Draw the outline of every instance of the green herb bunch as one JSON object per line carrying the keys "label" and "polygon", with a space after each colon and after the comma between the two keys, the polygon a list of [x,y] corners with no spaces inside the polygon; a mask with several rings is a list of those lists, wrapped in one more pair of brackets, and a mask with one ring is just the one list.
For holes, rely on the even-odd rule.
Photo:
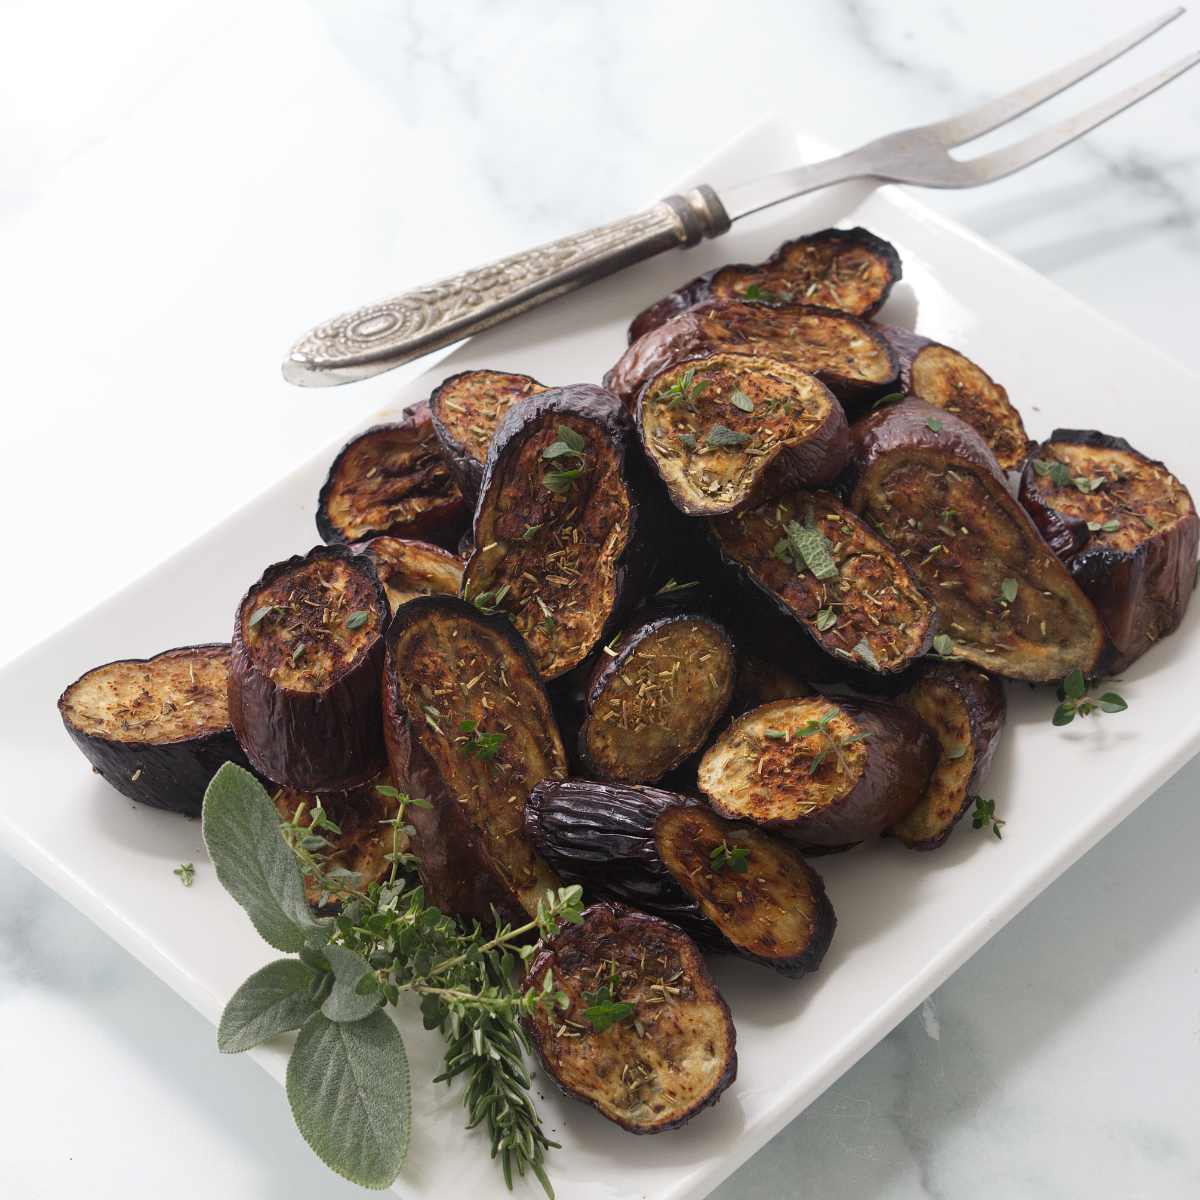
{"label": "green herb bunch", "polygon": [[1057,726],[1069,724],[1077,717],[1085,717],[1097,710],[1110,714],[1124,711],[1128,706],[1127,702],[1116,692],[1107,692],[1094,699],[1087,695],[1088,689],[1087,681],[1082,671],[1076,667],[1063,679],[1059,689],[1060,701],[1053,714],[1052,723]]}

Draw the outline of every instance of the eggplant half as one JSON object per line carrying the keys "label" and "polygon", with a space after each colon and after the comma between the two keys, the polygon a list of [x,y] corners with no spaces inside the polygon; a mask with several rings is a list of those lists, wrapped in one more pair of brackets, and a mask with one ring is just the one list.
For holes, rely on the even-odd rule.
{"label": "eggplant half", "polygon": [[829,228],[784,243],[763,263],[729,265],[701,275],[639,313],[629,328],[630,344],[684,310],[711,297],[787,302],[793,300],[846,312],[866,319],[879,309],[902,274],[900,258],[893,245],[860,227],[847,230]]}
{"label": "eggplant half", "polygon": [[898,361],[890,345],[874,326],[846,313],[802,304],[767,304],[749,301],[711,299],[688,309],[638,339],[606,375],[604,384],[632,408],[647,382],[680,360],[720,353],[746,353],[785,360],[816,376],[846,405],[861,405],[896,388],[899,376]]}
{"label": "eggplant half", "polygon": [[377,776],[385,764],[380,711],[380,681],[384,652],[382,635],[390,616],[386,597],[371,560],[344,546],[323,546],[269,567],[242,599],[235,618],[228,689],[230,719],[239,742],[255,770],[278,784],[308,792],[340,791],[356,787]]}
{"label": "eggplant half", "polygon": [[579,733],[579,754],[587,773],[601,779],[635,783],[659,780],[700,748],[729,705],[734,681],[734,648],[724,630],[707,616],[680,613],[656,616],[630,628],[601,651],[586,692],[586,711]]}
{"label": "eggplant half", "polygon": [[837,477],[849,460],[848,426],[840,403],[816,377],[783,360],[756,355],[721,353],[675,363],[646,381],[637,406],[637,424],[644,451],[678,509],[691,516],[712,516],[737,511],[771,498],[792,487],[827,484]]}
{"label": "eggplant half", "polygon": [[526,806],[527,826],[536,846],[565,882],[580,882],[588,894],[602,894],[677,924],[707,948],[737,954],[793,978],[817,970],[829,945],[837,922],[822,880],[792,843],[751,825],[726,821],[694,798],[650,787],[570,780],[560,783],[544,783],[535,788]]}
{"label": "eggplant half", "polygon": [[563,675],[587,659],[632,603],[649,570],[640,550],[638,532],[642,464],[631,417],[608,391],[585,384],[548,390],[512,406],[493,439],[474,522],[474,549],[463,575],[463,596],[485,611],[503,612],[528,643],[539,672],[547,680]]}
{"label": "eggplant half", "polygon": [[851,429],[855,444],[851,506],[893,544],[939,610],[941,631],[954,640],[953,655],[995,674],[1037,683],[1059,680],[1078,667],[1086,676],[1094,671],[1103,643],[1103,630],[1093,605],[1045,543],[1031,519],[1008,492],[1002,472],[980,434],[957,416],[912,398],[877,411]]}
{"label": "eggplant half", "polygon": [[772,701],[813,695],[813,689],[806,680],[781,661],[746,651],[739,647],[736,657],[735,684],[729,710],[735,716]]}
{"label": "eggplant half", "polygon": [[1031,455],[1022,475],[1019,500],[1097,610],[1104,627],[1105,647],[1098,669],[1111,674],[1120,673],[1181,623],[1194,589],[1200,521],[1188,490],[1159,462],[1140,454],[1126,440],[1093,431],[1059,429]]}
{"label": "eggplant half", "polygon": [[434,428],[447,460],[464,495],[473,504],[478,495],[492,437],[510,407],[521,400],[546,390],[546,386],[529,376],[492,370],[470,370],[448,377],[432,394],[429,401]]}
{"label": "eggplant half", "polygon": [[463,561],[448,551],[431,543],[387,536],[382,536],[355,545],[353,549],[371,559],[383,586],[390,610],[393,614],[400,605],[420,595],[459,595],[463,570]]}
{"label": "eggplant half", "polygon": [[539,993],[549,975],[552,988],[564,992],[570,1001],[567,1010],[538,1007],[526,1020],[526,1029],[541,1065],[565,1094],[591,1105],[603,1116],[630,1132],[649,1135],[680,1127],[700,1111],[714,1104],[737,1076],[736,1037],[730,1013],[695,943],[680,929],[656,917],[604,901],[587,907],[580,925],[569,925],[536,951],[527,968],[526,985]]}
{"label": "eggplant half", "polygon": [[64,690],[57,704],[67,732],[98,774],[124,796],[138,803],[191,816],[200,815],[204,792],[215,771],[227,760],[250,768],[230,725],[227,695],[230,655],[228,644],[208,644],[170,649],[148,659],[119,660],[91,669]]}
{"label": "eggplant half", "polygon": [[979,791],[994,756],[1006,718],[1006,700],[1002,682],[974,667],[963,664],[937,662],[923,668],[915,684],[901,700],[934,731],[940,754],[924,795],[908,813],[885,832],[915,850],[933,850],[944,843]]}
{"label": "eggplant half", "polygon": [[805,846],[825,851],[846,848],[897,824],[923,796],[939,756],[934,733],[916,713],[898,705],[875,700],[814,697],[769,703],[734,720],[705,753],[698,771],[698,785],[719,814],[731,820],[747,820],[790,837]]}
{"label": "eggplant half", "polygon": [[433,596],[414,599],[399,609],[388,631],[383,693],[384,728],[390,768],[397,787],[411,796],[425,798],[431,807],[411,807],[406,814],[414,828],[420,873],[428,902],[450,914],[491,925],[494,908],[504,920],[521,921],[559,881],[533,848],[524,831],[524,804],[532,788],[543,780],[567,776],[566,756],[548,697],[523,642],[506,619],[485,615],[458,598]]}
{"label": "eggplant half", "polygon": [[428,401],[410,408],[399,422],[374,426],[350,441],[336,457],[320,493],[316,517],[318,532],[325,543],[352,543],[384,535],[428,541],[453,549],[469,520],[470,508],[453,476],[435,432]]}
{"label": "eggplant half", "polygon": [[832,493],[796,490],[738,514],[714,519],[709,524],[710,534],[723,560],[754,588],[768,596],[778,611],[800,625],[819,650],[847,664],[883,675],[899,673],[929,649],[935,632],[936,612],[902,557]]}

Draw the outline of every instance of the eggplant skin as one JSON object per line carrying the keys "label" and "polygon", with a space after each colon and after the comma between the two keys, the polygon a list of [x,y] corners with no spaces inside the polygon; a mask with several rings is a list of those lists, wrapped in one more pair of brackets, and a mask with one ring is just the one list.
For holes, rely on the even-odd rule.
{"label": "eggplant skin", "polygon": [[[204,792],[217,769],[227,761],[252,770],[229,725],[225,693],[229,659],[229,644],[215,643],[169,649],[147,659],[118,660],[91,669],[64,690],[57,703],[67,733],[101,777],[130,801],[192,817],[200,816]],[[137,699],[143,704],[151,702],[156,710],[151,725],[170,718],[164,707],[180,712],[174,701],[194,706],[198,700],[212,706],[213,718],[172,738],[139,736],[135,730],[105,729],[106,721],[96,718],[96,706],[84,698],[90,687],[104,687],[112,676],[132,674],[138,685]],[[195,680],[194,664],[208,664],[220,677],[213,688]],[[168,697],[162,697],[164,670],[181,678]],[[101,707],[119,723],[120,718],[110,702]],[[182,668],[189,665],[188,682],[182,681]],[[115,687],[110,684],[105,690],[115,695]]]}
{"label": "eggplant skin", "polygon": [[[585,908],[581,925],[570,925],[536,951],[526,971],[526,986],[539,991],[547,972],[553,972],[553,988],[563,990],[571,1001],[568,1011],[536,1009],[524,1022],[540,1064],[564,1094],[583,1101],[623,1129],[636,1134],[654,1134],[681,1127],[702,1110],[715,1104],[737,1075],[736,1036],[730,1013],[695,943],[680,929],[658,918],[608,901]],[[633,1004],[632,1016],[597,1032],[584,1013],[592,1002],[584,996],[609,984],[616,974],[615,1001]]]}
{"label": "eggplant skin", "polygon": [[[1124,439],[1089,430],[1058,429],[1031,454],[1022,474],[1019,497],[1023,506],[1097,610],[1104,627],[1105,646],[1096,670],[1109,674],[1119,674],[1180,625],[1194,591],[1200,521],[1190,494],[1162,463],[1142,455]],[[1105,481],[1092,491],[1081,491],[1073,481],[1059,486],[1034,464],[1065,463],[1072,478]],[[1116,530],[1102,527],[1116,520]]]}
{"label": "eggplant skin", "polygon": [[[239,603],[234,623],[229,680],[229,714],[240,745],[256,771],[276,783],[305,792],[340,791],[363,785],[381,772],[385,759],[380,710],[380,682],[385,654],[382,633],[390,617],[386,596],[371,561],[344,546],[319,546],[304,556],[296,556],[268,567]],[[344,564],[368,613],[364,646],[313,691],[285,686],[273,677],[276,667],[259,662],[250,643],[249,622],[261,607],[262,596],[280,582],[323,563]]]}
{"label": "eggplant skin", "polygon": [[783,662],[743,650],[739,648],[736,658],[736,680],[729,711],[735,716],[772,701],[813,695],[814,688]]}

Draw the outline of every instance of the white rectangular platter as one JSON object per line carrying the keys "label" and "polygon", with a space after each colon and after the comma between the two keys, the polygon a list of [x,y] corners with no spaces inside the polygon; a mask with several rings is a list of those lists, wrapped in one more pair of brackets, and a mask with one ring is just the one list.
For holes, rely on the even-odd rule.
{"label": "white rectangular platter", "polygon": [[[840,923],[819,975],[791,982],[743,963],[719,960],[714,966],[738,1027],[739,1079],[718,1105],[681,1131],[652,1138],[631,1138],[538,1080],[548,1124],[564,1148],[551,1156],[551,1175],[562,1200],[640,1197],[671,1200],[701,1197],[794,1117],[1029,901],[1200,749],[1200,712],[1180,702],[1200,676],[1200,615],[1194,605],[1182,630],[1155,648],[1123,680],[1128,712],[1052,728],[1053,692],[1012,686],[1009,728],[987,789],[1006,821],[1002,843],[964,823],[943,850],[923,856],[886,843],[820,861]],[[63,686],[91,665],[179,644],[229,638],[235,603],[266,564],[313,545],[315,496],[337,446],[330,446],[233,517],[0,673],[0,762],[8,788],[0,809],[0,843],[215,1022],[226,999],[246,975],[274,955],[216,883],[204,857],[198,823],[134,807],[92,775],[61,729],[54,703]],[[631,314],[679,282],[720,262],[760,259],[786,237],[831,224],[864,225],[898,245],[905,276],[882,316],[961,348],[1007,386],[1035,438],[1059,425],[1102,428],[1165,460],[1184,482],[1200,487],[1200,439],[1194,435],[1198,378],[1035,274],[897,190],[855,185],[763,214],[716,242],[659,259],[474,340],[397,393],[381,420],[425,395],[450,371],[483,366],[525,372],[549,383],[596,381],[621,352]],[[397,1194],[413,1197],[502,1196],[505,1190],[481,1136],[463,1133],[459,1091],[430,1085],[442,1052],[437,1036],[423,1032],[413,1010],[400,1014],[416,1080],[418,1125]],[[822,148],[767,125],[740,140],[685,182],[729,183],[821,154]],[[282,1078],[285,1044],[255,1052],[265,1069]],[[197,885],[183,890],[171,868],[188,859],[197,863]]]}

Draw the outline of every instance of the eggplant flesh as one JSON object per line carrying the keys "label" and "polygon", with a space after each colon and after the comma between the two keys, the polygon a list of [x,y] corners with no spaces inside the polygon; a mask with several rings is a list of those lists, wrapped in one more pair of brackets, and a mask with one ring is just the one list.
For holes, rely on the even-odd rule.
{"label": "eggplant flesh", "polygon": [[[539,991],[548,972],[553,972],[553,986],[569,996],[569,1009],[550,1012],[538,1007],[526,1020],[531,1042],[543,1067],[564,1093],[591,1105],[606,1118],[634,1134],[652,1134],[679,1127],[716,1101],[737,1075],[736,1038],[730,1013],[694,942],[679,929],[655,917],[606,902],[588,906],[579,925],[571,925],[537,950],[528,967],[526,985]],[[587,1011],[603,1001],[632,1006],[623,1018],[599,1030]]]}
{"label": "eggplant flesh", "polygon": [[1162,464],[1139,453],[1123,439],[1092,431],[1059,429],[1032,453],[1022,475],[1020,501],[1099,613],[1105,631],[1105,648],[1097,669],[1118,674],[1180,625],[1194,590],[1200,521],[1188,490]]}
{"label": "eggplant flesh", "polygon": [[91,669],[64,690],[57,703],[67,733],[103,779],[131,801],[191,816],[200,815],[204,792],[215,771],[227,760],[250,769],[230,726],[227,694],[230,652],[228,644],[207,644],[169,649],[149,659],[119,660]]}
{"label": "eggplant flesh", "polygon": [[354,546],[355,551],[371,559],[384,589],[390,610],[393,614],[400,605],[418,596],[432,594],[459,595],[463,570],[463,561],[445,549],[427,542],[384,536]]}

